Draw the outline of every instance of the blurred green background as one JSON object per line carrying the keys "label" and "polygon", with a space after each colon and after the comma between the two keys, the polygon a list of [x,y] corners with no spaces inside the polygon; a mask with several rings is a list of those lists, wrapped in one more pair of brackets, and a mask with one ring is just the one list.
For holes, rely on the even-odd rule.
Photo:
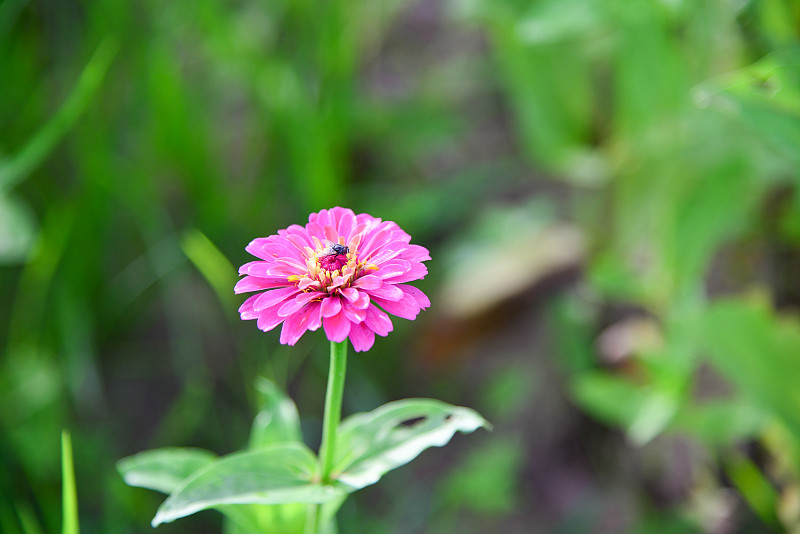
{"label": "blurred green background", "polygon": [[[339,204],[397,222],[431,252],[430,275],[419,284],[434,304],[414,322],[395,320],[396,330],[367,353],[351,357],[344,411],[352,414],[401,397],[424,396],[473,407],[493,422],[495,431],[457,437],[449,449],[435,449],[347,501],[338,518],[341,533],[705,533],[800,532],[800,4],[793,0],[272,0],[0,0],[0,519],[1,533],[55,534],[61,525],[60,433],[72,431],[81,526],[88,533],[145,533],[162,496],[123,484],[114,462],[146,448],[197,445],[223,455],[244,446],[255,407],[254,378],[265,375],[286,389],[301,409],[306,442],[318,445],[327,361],[325,336],[309,333],[293,349],[239,319],[232,289],[249,240],[305,220],[309,212]],[[221,516],[207,511],[157,530],[166,533],[220,533]]]}

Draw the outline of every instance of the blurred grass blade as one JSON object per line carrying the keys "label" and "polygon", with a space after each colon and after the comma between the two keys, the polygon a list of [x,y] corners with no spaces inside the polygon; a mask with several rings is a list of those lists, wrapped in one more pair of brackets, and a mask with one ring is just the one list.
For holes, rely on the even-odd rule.
{"label": "blurred grass blade", "polygon": [[760,518],[766,524],[775,532],[783,531],[777,515],[778,495],[775,489],[758,468],[750,459],[738,453],[732,453],[724,462],[725,471],[746,502]]}
{"label": "blurred grass blade", "polygon": [[71,439],[68,432],[65,429],[62,433],[62,493],[63,499],[62,503],[63,513],[62,534],[79,534],[78,509]]}
{"label": "blurred grass blade", "polygon": [[180,243],[181,248],[185,254],[211,285],[223,305],[227,308],[235,307],[233,295],[233,287],[236,282],[236,269],[224,255],[205,234],[195,228],[183,234]]}
{"label": "blurred grass blade", "polygon": [[97,91],[113,58],[118,50],[116,39],[107,36],[98,47],[83,70],[77,83],[71,94],[51,120],[34,135],[17,155],[8,161],[0,162],[0,191],[9,190],[29,175],[48,155],[63,136],[73,125]]}
{"label": "blurred grass blade", "polygon": [[44,534],[44,531],[37,518],[35,513],[27,503],[22,502],[18,502],[15,506],[19,521],[22,526],[22,532],[25,534]]}
{"label": "blurred grass blade", "polygon": [[13,25],[23,8],[28,2],[28,0],[7,0],[0,4],[0,38],[7,33]]}

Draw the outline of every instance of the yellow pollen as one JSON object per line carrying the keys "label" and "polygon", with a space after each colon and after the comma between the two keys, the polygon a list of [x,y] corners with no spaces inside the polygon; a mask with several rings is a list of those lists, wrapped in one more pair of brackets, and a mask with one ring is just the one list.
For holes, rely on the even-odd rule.
{"label": "yellow pollen", "polygon": [[295,282],[300,280],[302,278],[298,275],[292,275],[287,278],[287,281],[291,282]]}
{"label": "yellow pollen", "polygon": [[377,265],[373,264],[366,264],[361,268],[364,270],[371,270],[376,271],[380,268]]}

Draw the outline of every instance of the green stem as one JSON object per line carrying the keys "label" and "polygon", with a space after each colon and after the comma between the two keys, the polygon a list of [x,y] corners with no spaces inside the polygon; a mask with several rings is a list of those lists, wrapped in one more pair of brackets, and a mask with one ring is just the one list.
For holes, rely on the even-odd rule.
{"label": "green stem", "polygon": [[336,447],[336,437],[341,416],[341,410],[346,370],[347,350],[347,340],[340,342],[331,342],[330,364],[325,404],[323,424],[323,431],[320,451],[321,467],[321,479],[323,484],[330,484]]}

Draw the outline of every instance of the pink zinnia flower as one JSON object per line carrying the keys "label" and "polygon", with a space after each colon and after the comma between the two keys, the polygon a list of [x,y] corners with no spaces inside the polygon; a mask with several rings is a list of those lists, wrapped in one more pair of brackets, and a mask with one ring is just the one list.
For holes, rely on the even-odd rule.
{"label": "pink zinnia flower", "polygon": [[239,311],[243,320],[256,319],[259,330],[268,331],[283,323],[280,339],[282,344],[294,345],[306,330],[316,331],[321,325],[330,340],[340,342],[349,337],[356,351],[365,351],[372,347],[376,335],[385,336],[394,328],[388,313],[412,320],[431,303],[422,291],[404,283],[424,278],[428,270],[422,262],[430,259],[428,250],[421,246],[410,244],[410,236],[395,223],[363,214],[355,215],[352,210],[336,207],[311,214],[305,227],[293,225],[269,237],[254,239],[245,249],[260,260],[244,264],[239,270],[239,275],[247,275],[235,285],[235,293],[259,291],[244,302]]}

